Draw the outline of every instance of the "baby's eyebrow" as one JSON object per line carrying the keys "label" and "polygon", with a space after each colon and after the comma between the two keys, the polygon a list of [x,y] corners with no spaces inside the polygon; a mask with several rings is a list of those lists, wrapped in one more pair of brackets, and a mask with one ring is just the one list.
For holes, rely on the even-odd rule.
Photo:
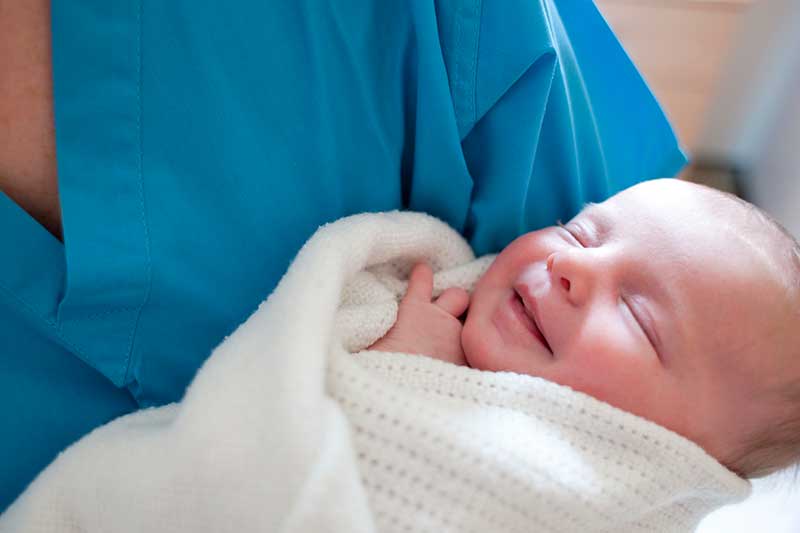
{"label": "baby's eyebrow", "polygon": [[592,202],[586,202],[582,210],[582,214],[586,216],[590,216],[594,218],[603,218],[602,214],[602,205],[598,203]]}
{"label": "baby's eyebrow", "polygon": [[655,347],[665,364],[669,363],[671,355],[677,348],[674,341],[679,338],[677,327],[679,323],[676,320],[676,310],[674,298],[662,285],[654,298],[659,309],[660,307],[661,321],[651,314],[652,325],[657,344]]}
{"label": "baby's eyebrow", "polygon": [[608,221],[608,217],[602,204],[591,202],[586,202],[584,209],[579,213],[580,217],[586,219],[592,234],[596,239],[602,241],[607,235],[612,225]]}

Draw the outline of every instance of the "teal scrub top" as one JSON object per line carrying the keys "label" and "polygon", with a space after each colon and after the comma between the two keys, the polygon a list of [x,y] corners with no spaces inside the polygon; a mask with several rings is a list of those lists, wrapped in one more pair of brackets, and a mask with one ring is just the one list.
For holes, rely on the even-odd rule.
{"label": "teal scrub top", "polygon": [[319,225],[357,212],[408,209],[431,213],[465,234],[478,255],[498,251],[519,234],[572,217],[587,201],[599,201],[641,180],[674,175],[686,161],[658,104],[590,0],[336,0],[244,0],[235,4],[182,0],[52,0],[52,38],[56,140],[64,244],[54,238],[7,197],[0,194],[0,382],[0,510],[4,509],[57,453],[95,427],[137,409],[176,401],[213,348],[254,310],[276,285],[295,253]]}

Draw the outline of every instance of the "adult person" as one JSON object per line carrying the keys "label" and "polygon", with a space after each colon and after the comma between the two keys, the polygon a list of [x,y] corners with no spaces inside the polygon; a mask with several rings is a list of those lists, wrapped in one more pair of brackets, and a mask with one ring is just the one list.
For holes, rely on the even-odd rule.
{"label": "adult person", "polygon": [[464,233],[478,254],[496,251],[523,232],[572,216],[586,201],[598,201],[640,180],[673,175],[685,161],[667,122],[644,83],[590,0],[492,2],[476,0],[238,2],[223,8],[215,3],[81,0],[0,0],[0,74],[2,82],[0,161],[0,363],[0,511],[61,449],[101,424],[134,410],[178,400],[204,358],[268,295],[298,249],[320,224],[357,212],[408,209],[429,212]]}

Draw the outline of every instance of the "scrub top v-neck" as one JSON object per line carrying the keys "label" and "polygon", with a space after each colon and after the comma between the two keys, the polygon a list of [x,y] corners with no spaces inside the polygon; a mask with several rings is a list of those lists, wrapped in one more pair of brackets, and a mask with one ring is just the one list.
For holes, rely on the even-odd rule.
{"label": "scrub top v-neck", "polygon": [[463,233],[479,255],[499,250],[521,233],[570,218],[588,201],[598,201],[641,180],[674,175],[685,161],[663,112],[590,0],[485,2],[474,0],[238,2],[234,7],[202,2],[52,0],[52,40],[56,142],[64,244],[55,239],[6,196],[0,194],[0,406],[3,436],[0,442],[0,511],[58,452],[95,427],[132,410],[179,400],[195,372],[225,335],[230,334],[273,289],[298,249],[319,225],[356,212],[410,209],[432,213]]}

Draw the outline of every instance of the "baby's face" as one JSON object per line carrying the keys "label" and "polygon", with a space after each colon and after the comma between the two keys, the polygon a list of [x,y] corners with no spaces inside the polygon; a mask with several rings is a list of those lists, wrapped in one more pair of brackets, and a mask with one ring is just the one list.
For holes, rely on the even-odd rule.
{"label": "baby's face", "polygon": [[551,227],[521,236],[504,249],[475,287],[462,334],[462,344],[469,366],[480,369],[531,374],[565,385],[663,425],[697,442],[721,461],[747,431],[771,412],[764,394],[785,372],[769,357],[785,296],[775,264],[732,226],[708,214],[707,193],[701,194],[697,186],[675,180],[658,180],[637,185],[600,204],[589,206],[564,227]]}

